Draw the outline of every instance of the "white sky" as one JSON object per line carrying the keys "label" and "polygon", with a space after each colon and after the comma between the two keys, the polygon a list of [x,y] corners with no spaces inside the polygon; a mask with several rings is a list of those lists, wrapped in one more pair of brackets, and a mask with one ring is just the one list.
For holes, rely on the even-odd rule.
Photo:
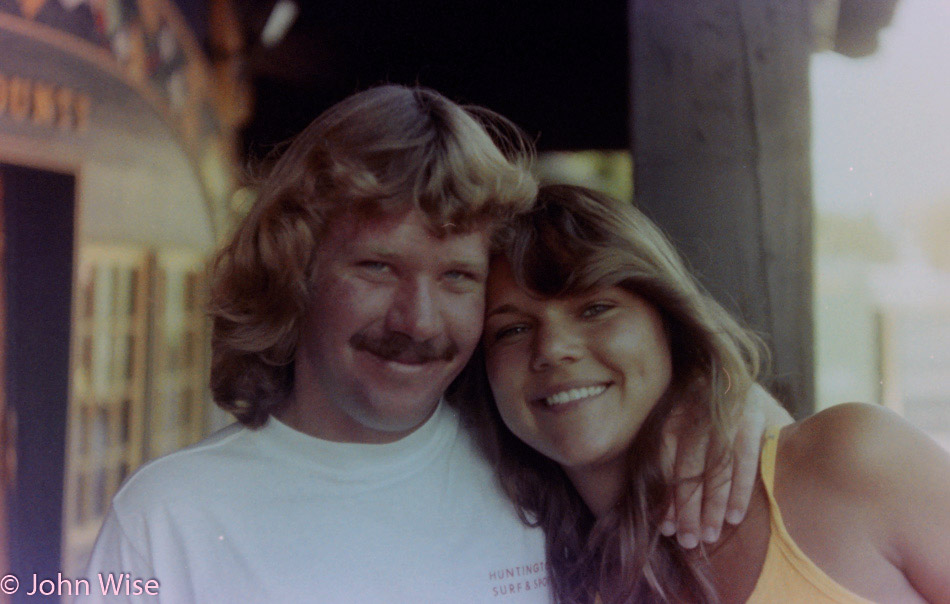
{"label": "white sky", "polygon": [[874,55],[861,59],[851,59],[828,52],[814,55],[812,60],[813,178],[816,209],[856,214],[870,211],[885,225],[897,216],[896,207],[910,205],[950,204],[950,0],[901,0],[892,24],[882,32],[880,48]]}

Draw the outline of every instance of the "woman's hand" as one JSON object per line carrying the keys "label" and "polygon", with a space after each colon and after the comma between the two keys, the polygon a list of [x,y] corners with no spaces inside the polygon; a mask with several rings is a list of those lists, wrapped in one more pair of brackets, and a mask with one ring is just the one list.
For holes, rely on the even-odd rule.
{"label": "woman's hand", "polygon": [[[661,527],[661,532],[668,536],[676,535],[681,546],[694,549],[701,540],[711,544],[718,539],[724,520],[736,525],[744,518],[757,476],[761,438],[766,426],[791,424],[792,418],[761,386],[755,384],[749,391],[747,402],[730,442],[725,442],[710,430],[698,432],[682,424],[687,419],[682,414],[671,416],[664,425],[663,464],[664,474],[676,487],[674,500]],[[732,455],[725,454],[731,448]]]}

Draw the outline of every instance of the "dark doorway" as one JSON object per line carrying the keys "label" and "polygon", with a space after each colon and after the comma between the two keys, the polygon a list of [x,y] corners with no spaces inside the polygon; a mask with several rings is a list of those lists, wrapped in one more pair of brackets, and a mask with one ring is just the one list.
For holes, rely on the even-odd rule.
{"label": "dark doorway", "polygon": [[68,394],[71,292],[73,262],[75,177],[71,175],[0,163],[3,216],[3,277],[5,328],[4,338],[5,362],[3,381],[5,403],[17,415],[16,446],[16,477],[7,494],[10,570],[21,582],[13,602],[29,600],[25,593],[31,589],[33,576],[55,579],[60,567],[63,477]]}

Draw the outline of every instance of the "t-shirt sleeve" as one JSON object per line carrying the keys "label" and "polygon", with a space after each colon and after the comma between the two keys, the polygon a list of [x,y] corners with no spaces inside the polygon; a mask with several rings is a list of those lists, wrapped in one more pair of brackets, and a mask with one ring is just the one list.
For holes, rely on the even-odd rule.
{"label": "t-shirt sleeve", "polygon": [[154,578],[154,573],[144,538],[135,538],[129,535],[114,507],[111,508],[100,531],[92,551],[85,576],[89,583],[88,594],[82,592],[76,601],[89,604],[101,602],[137,604],[162,601],[159,581]]}

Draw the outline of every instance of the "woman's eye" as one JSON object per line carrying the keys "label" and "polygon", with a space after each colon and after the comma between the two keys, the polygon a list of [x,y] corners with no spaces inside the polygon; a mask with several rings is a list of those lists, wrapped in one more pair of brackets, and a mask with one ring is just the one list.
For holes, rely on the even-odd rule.
{"label": "woman's eye", "polygon": [[604,303],[595,303],[587,306],[582,310],[581,316],[585,318],[591,318],[599,315],[611,309],[612,305]]}
{"label": "woman's eye", "polygon": [[496,341],[518,335],[525,332],[527,328],[524,324],[515,324],[517,325],[506,326],[494,332],[494,340]]}

